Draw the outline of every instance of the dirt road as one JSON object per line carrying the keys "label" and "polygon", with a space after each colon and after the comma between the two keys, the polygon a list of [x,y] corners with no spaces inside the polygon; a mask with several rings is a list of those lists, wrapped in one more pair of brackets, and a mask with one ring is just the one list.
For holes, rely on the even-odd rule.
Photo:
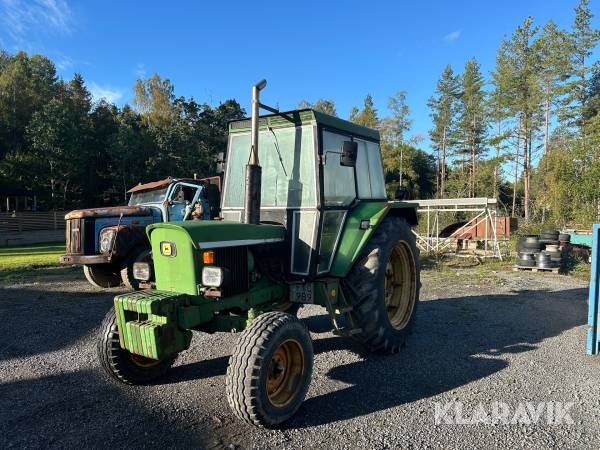
{"label": "dirt road", "polygon": [[[459,272],[425,271],[415,331],[405,351],[395,357],[365,356],[352,341],[330,335],[326,316],[317,306],[300,310],[315,340],[315,368],[308,397],[298,414],[280,430],[258,430],[235,421],[225,399],[224,379],[228,358],[237,336],[228,334],[195,334],[191,349],[181,355],[169,376],[158,385],[133,388],[115,384],[101,373],[95,354],[95,332],[118,290],[103,292],[91,288],[77,275],[50,277],[0,289],[0,448],[218,448],[536,448],[600,448],[600,360],[585,356],[586,284],[570,277],[506,272],[483,274],[466,269]],[[438,414],[448,404],[461,405],[465,417],[471,417],[480,405],[487,411],[496,401],[508,406],[511,418],[521,405],[574,404],[567,410],[574,424],[548,425],[545,414],[537,423],[491,424],[457,424],[454,406],[446,416]]]}

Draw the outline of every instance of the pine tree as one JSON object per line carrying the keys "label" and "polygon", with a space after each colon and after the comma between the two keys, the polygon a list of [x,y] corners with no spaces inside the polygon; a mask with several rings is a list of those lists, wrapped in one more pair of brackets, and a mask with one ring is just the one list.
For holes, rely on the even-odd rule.
{"label": "pine tree", "polygon": [[515,181],[513,203],[516,208],[516,187],[518,170],[519,148],[521,140],[523,144],[522,153],[524,196],[523,208],[525,219],[530,219],[530,202],[531,150],[534,133],[540,125],[540,106],[543,100],[540,81],[541,62],[538,46],[535,42],[535,37],[538,31],[538,27],[533,25],[533,19],[529,16],[515,31],[509,40],[504,42],[501,48],[500,55],[506,67],[507,77],[505,89],[511,98],[511,109],[518,123],[517,132],[517,150],[515,156]]}
{"label": "pine tree", "polygon": [[475,197],[476,191],[477,161],[485,149],[486,127],[487,122],[485,103],[486,95],[483,88],[486,83],[481,73],[479,64],[474,58],[466,62],[464,72],[461,78],[461,91],[459,105],[459,112],[460,116],[457,125],[457,137],[461,146],[461,153],[468,154],[469,162],[466,166],[468,167],[469,177],[469,183],[468,192],[470,197]]}
{"label": "pine tree", "polygon": [[371,128],[376,129],[379,127],[379,119],[377,115],[377,111],[374,106],[373,99],[371,94],[367,94],[364,101],[363,109],[359,112],[354,109],[351,113],[351,118],[350,120],[360,125]]}
{"label": "pine tree", "polygon": [[459,81],[458,77],[454,75],[452,68],[449,64],[444,70],[440,78],[437,83],[435,94],[429,100],[428,105],[430,109],[430,116],[433,121],[433,127],[429,133],[431,141],[433,142],[438,154],[437,161],[438,196],[443,199],[445,195],[446,167],[446,158],[448,153],[450,137],[453,133],[453,128],[455,124],[455,116],[457,109],[457,101],[459,97]]}
{"label": "pine tree", "polygon": [[544,123],[544,138],[543,155],[547,155],[548,151],[549,133],[549,126],[553,109],[557,111],[558,115],[562,115],[559,101],[564,93],[564,81],[567,77],[571,69],[571,61],[573,48],[572,41],[569,37],[568,33],[559,29],[553,21],[550,21],[544,25],[540,35],[534,44],[534,51],[538,53],[539,68],[538,73],[541,91],[543,99]]}
{"label": "pine tree", "polygon": [[588,60],[600,37],[600,30],[594,29],[591,24],[591,20],[593,15],[589,7],[589,0],[581,0],[575,10],[575,18],[571,33],[572,47],[572,76],[574,79],[569,83],[570,99],[574,105],[572,115],[572,119],[579,129],[582,142],[584,142],[584,119],[587,88],[587,75],[590,69],[587,67]]}

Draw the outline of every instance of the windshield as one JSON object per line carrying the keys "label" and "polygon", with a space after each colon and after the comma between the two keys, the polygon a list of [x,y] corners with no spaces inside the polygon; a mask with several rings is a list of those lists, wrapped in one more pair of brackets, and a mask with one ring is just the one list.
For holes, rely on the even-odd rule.
{"label": "windshield", "polygon": [[153,203],[160,202],[164,201],[168,187],[168,186],[162,188],[144,191],[134,192],[131,196],[128,204],[131,206],[146,203]]}
{"label": "windshield", "polygon": [[[261,207],[316,207],[315,151],[312,126],[307,126],[283,128],[270,130],[261,130],[259,140],[259,158],[262,173]],[[245,190],[245,167],[248,161],[251,143],[250,138],[250,133],[231,134],[229,148],[223,206],[233,208],[242,208]]]}

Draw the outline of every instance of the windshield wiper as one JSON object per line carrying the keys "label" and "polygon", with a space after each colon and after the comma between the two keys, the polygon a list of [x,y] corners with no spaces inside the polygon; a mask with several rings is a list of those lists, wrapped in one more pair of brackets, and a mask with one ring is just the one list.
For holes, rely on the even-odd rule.
{"label": "windshield wiper", "polygon": [[275,147],[277,151],[279,159],[280,162],[286,178],[288,177],[283,161],[279,147],[277,137],[272,128],[270,127],[268,127],[269,131],[271,131],[275,141]]}

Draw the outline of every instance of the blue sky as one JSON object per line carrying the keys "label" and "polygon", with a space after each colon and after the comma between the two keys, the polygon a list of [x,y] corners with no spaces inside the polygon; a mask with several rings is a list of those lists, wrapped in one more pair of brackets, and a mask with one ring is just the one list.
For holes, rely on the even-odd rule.
{"label": "blue sky", "polygon": [[[503,36],[509,35],[526,16],[532,15],[539,25],[552,18],[563,28],[571,25],[577,0],[429,1],[314,2],[158,1],[135,1],[0,0],[0,47],[11,52],[19,50],[43,53],[53,59],[61,76],[69,79],[74,72],[81,72],[96,98],[103,96],[120,104],[131,101],[134,80],[155,73],[172,80],[177,94],[216,104],[233,96],[249,111],[250,85],[264,77],[269,84],[263,95],[263,102],[292,110],[301,99],[315,100],[321,97],[335,99],[339,115],[346,118],[353,105],[361,105],[366,93],[371,93],[381,114],[385,114],[388,96],[399,90],[406,90],[413,121],[411,133],[426,136],[431,125],[426,103],[445,64],[451,64],[460,71],[466,60],[475,56],[487,75],[493,69],[495,53]],[[592,10],[600,14],[599,1],[591,0]],[[596,16],[593,24],[600,26]]]}

